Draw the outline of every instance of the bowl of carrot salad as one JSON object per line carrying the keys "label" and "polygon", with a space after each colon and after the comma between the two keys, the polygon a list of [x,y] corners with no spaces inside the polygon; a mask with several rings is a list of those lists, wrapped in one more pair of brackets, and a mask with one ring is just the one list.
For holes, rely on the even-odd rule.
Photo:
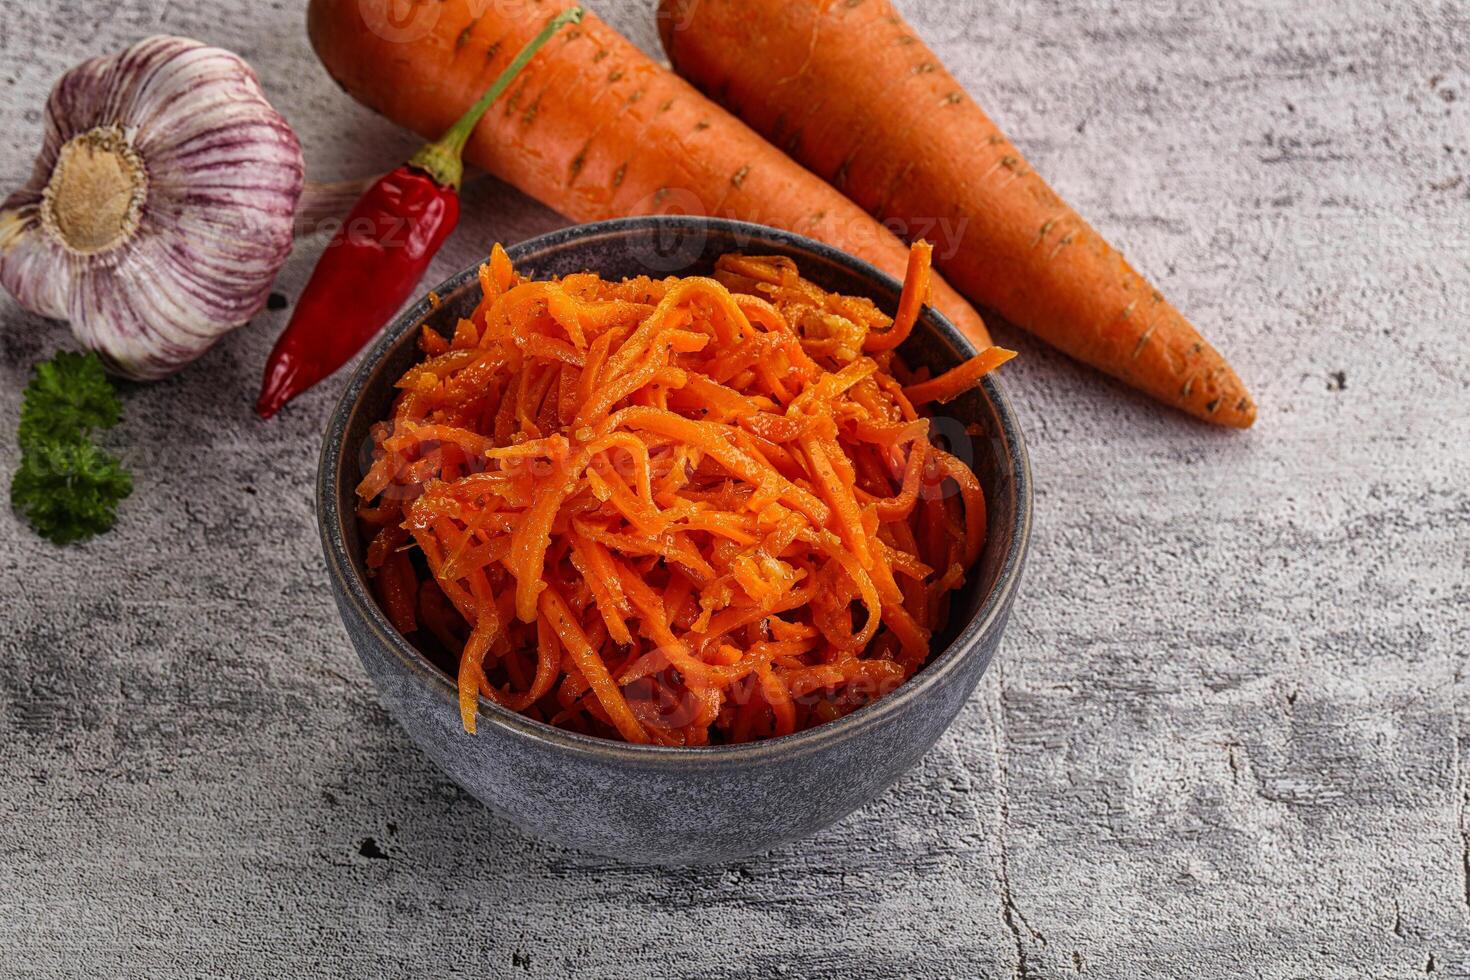
{"label": "bowl of carrot salad", "polygon": [[444,284],[392,326],[353,376],[328,428],[318,483],[319,522],[336,599],[354,646],[392,714],[448,776],[527,832],[632,862],[673,864],[730,859],[813,833],[875,797],[929,749],[961,708],[998,647],[1024,565],[1031,513],[1030,472],[1020,431],[992,372],[1014,355],[997,347],[977,352],[929,305],[930,247],[916,243],[903,284],[823,244],[760,226],[702,218],[651,217],[574,227],[504,249]]}

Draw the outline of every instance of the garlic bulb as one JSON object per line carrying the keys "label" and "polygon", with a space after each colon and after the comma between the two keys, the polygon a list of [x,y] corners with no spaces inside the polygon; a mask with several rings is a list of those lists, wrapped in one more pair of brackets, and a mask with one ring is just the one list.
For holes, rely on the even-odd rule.
{"label": "garlic bulb", "polygon": [[29,311],[70,322],[79,340],[123,376],[151,380],[173,373],[260,310],[293,242],[293,221],[304,183],[304,162],[297,136],[264,97],[253,69],[232,53],[183,38],[156,35],[118,54],[92,59],[60,78],[49,98],[44,144],[29,184],[0,205],[0,281]]}

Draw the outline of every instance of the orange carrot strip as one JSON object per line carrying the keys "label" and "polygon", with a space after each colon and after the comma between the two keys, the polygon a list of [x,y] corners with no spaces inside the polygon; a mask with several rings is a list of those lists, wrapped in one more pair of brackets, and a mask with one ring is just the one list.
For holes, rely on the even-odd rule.
{"label": "orange carrot strip", "polygon": [[560,666],[560,650],[550,617],[541,617],[536,622],[537,644],[537,664],[532,685],[525,693],[505,699],[506,706],[515,711],[524,712],[550,692],[557,678]]}
{"label": "orange carrot strip", "polygon": [[418,581],[407,553],[398,550],[389,557],[374,579],[381,602],[393,625],[399,633],[406,635],[417,631]]}
{"label": "orange carrot strip", "polygon": [[786,480],[768,466],[763,466],[728,443],[720,429],[713,424],[686,419],[668,412],[649,409],[630,408],[619,411],[615,417],[618,424],[671,436],[698,446],[732,473],[773,496],[788,503],[819,524],[825,524],[831,515],[829,509],[813,495]]}
{"label": "orange carrot strip", "polygon": [[986,536],[987,512],[984,494],[977,479],[972,471],[951,454],[935,449],[943,472],[959,485],[964,505],[966,528],[964,547],[961,560],[967,568],[977,560]]}
{"label": "orange carrot strip", "polygon": [[850,481],[843,481],[837,474],[823,441],[814,435],[805,435],[800,441],[816,481],[833,511],[838,533],[864,569],[871,567],[873,560]]}
{"label": "orange carrot strip", "polygon": [[531,623],[535,618],[538,593],[546,587],[542,574],[546,552],[550,545],[552,525],[562,505],[577,489],[578,482],[593,455],[590,447],[584,447],[566,464],[563,472],[542,489],[514,535],[508,566],[516,579],[516,613],[522,622]]}
{"label": "orange carrot strip", "polygon": [[992,347],[963,364],[933,379],[905,387],[904,394],[914,404],[933,402],[945,403],[973,388],[984,375],[1017,356],[1016,352],[996,347]]}
{"label": "orange carrot strip", "polygon": [[758,678],[763,696],[771,708],[776,721],[774,734],[779,737],[793,733],[795,729],[795,709],[790,692],[785,683],[774,674],[765,662],[758,662],[754,668]]}
{"label": "orange carrot strip", "polygon": [[572,559],[593,593],[595,603],[610,635],[618,644],[627,645],[633,641],[625,617],[631,611],[624,594],[610,555],[605,546],[574,531],[571,535]]}
{"label": "orange carrot strip", "polygon": [[887,522],[893,522],[905,520],[910,516],[917,502],[925,464],[930,444],[924,439],[918,439],[912,443],[906,464],[900,493],[894,497],[873,501],[880,520]]}
{"label": "orange carrot strip", "polygon": [[907,272],[898,310],[891,328],[885,332],[876,334],[870,333],[864,342],[863,349],[868,352],[893,350],[907,340],[916,324],[923,306],[929,298],[933,246],[925,241],[916,241],[911,247]]}
{"label": "orange carrot strip", "polygon": [[613,680],[606,665],[591,644],[581,626],[561,595],[554,587],[548,586],[539,599],[539,610],[552,622],[558,638],[583,675],[597,699],[624,738],[630,742],[645,744],[649,741],[648,734],[633,715],[621,691]]}

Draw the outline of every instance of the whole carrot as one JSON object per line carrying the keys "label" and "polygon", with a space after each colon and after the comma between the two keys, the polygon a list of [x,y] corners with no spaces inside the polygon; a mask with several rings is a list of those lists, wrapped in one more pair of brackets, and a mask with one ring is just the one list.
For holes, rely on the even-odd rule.
{"label": "whole carrot", "polygon": [[924,219],[951,218],[951,228],[963,229],[959,247],[937,250],[936,263],[962,292],[1062,350],[1171,405],[1216,424],[1247,428],[1255,419],[1255,404],[1229,364],[1163,296],[1050,188],[886,0],[661,0],[662,41],[677,71],[729,108],[767,138],[878,217],[911,224]]}
{"label": "whole carrot", "polygon": [[462,151],[478,123],[541,47],[561,28],[582,18],[580,6],[555,16],[521,51],[472,107],[437,141],[424,147],[408,163],[375,182],[353,207],[317,265],[289,323],[269,357],[256,413],[270,419],[289,401],[339,369],[373,338],[418,286],[427,267],[457,225],[460,213],[459,189],[463,176]]}
{"label": "whole carrot", "polygon": [[[598,18],[589,14],[577,28],[563,33],[541,55],[470,138],[465,157],[577,222],[651,213],[699,213],[751,221],[805,234],[845,250],[902,279],[908,264],[908,248],[894,233],[642,52]],[[310,0],[307,30],[326,69],[356,98],[394,120],[427,133],[440,131],[471,101],[515,49],[563,4],[553,0],[487,4],[481,0],[441,0],[412,6],[407,17],[393,20],[394,0]],[[952,287],[935,277],[933,303],[982,349],[991,344],[982,318]]]}

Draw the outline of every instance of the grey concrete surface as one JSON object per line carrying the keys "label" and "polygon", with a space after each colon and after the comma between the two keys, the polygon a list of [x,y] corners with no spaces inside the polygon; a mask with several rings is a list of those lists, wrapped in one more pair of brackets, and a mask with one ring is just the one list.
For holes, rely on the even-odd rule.
{"label": "grey concrete surface", "polygon": [[[687,871],[632,870],[524,839],[463,795],[414,750],[367,689],[324,589],[309,490],[322,420],[339,384],[328,384],[269,426],[249,413],[263,358],[287,313],[265,314],[174,380],[125,391],[126,419],[114,438],[138,477],[117,531],[84,547],[57,551],[0,514],[0,976],[625,976],[1406,977],[1470,975],[1466,656],[1470,640],[1470,10],[1460,2],[911,0],[903,4],[954,70],[1056,185],[1192,314],[1251,382],[1263,415],[1249,434],[1212,431],[1166,412],[1008,331],[1023,353],[1006,377],[1026,420],[1040,497],[1030,576],[997,667],[934,753],[885,797],[814,840],[735,866]],[[69,64],[157,30],[194,35],[241,51],[300,133],[316,176],[336,179],[389,167],[412,140],[348,101],[318,68],[303,36],[301,0],[0,3],[0,177],[17,184],[29,168],[47,88]],[[489,247],[559,226],[559,217],[490,180],[468,190],[468,221],[433,269],[440,279]],[[69,341],[66,328],[30,317],[0,299],[0,431],[12,433],[29,365]],[[651,0],[593,0],[594,7],[652,47]],[[294,298],[316,255],[308,244],[287,265],[278,288]],[[0,438],[0,479],[16,465],[14,438]]]}

